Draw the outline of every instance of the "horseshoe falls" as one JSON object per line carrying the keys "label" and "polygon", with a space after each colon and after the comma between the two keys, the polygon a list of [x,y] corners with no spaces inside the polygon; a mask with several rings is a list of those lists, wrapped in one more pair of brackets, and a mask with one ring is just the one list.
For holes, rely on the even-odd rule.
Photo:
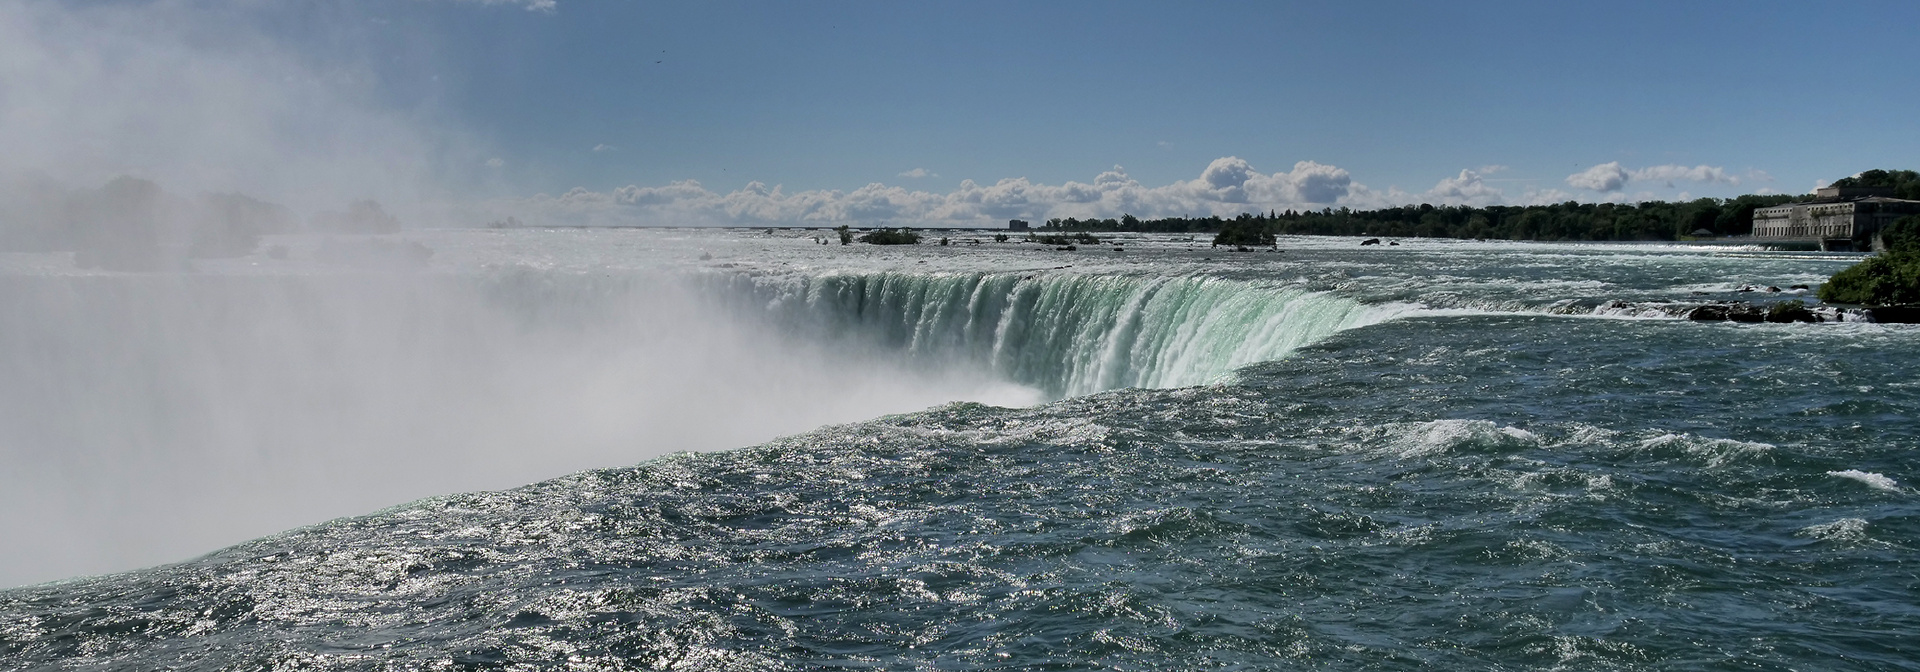
{"label": "horseshoe falls", "polygon": [[968,273],[918,274],[890,273],[799,276],[772,286],[753,284],[744,294],[768,304],[779,319],[814,338],[861,340],[912,359],[959,360],[1058,398],[1126,387],[1171,387],[1207,383],[1246,365],[1277,358],[1338,331],[1377,321],[1390,312],[1348,299],[1294,288],[1198,276],[1126,277],[1072,274]]}
{"label": "horseshoe falls", "polygon": [[287,254],[212,261],[167,274],[84,271],[63,255],[0,254],[0,586],[0,668],[104,670],[1486,669],[1676,670],[1915,669],[1920,615],[1911,558],[1920,544],[1918,330],[1908,324],[1708,324],[1673,318],[1689,306],[1727,300],[1798,301],[1853,256],[1719,248],[1414,240],[1367,248],[1348,238],[1282,238],[1278,251],[1230,252],[1170,237],[1134,236],[1070,252],[955,230],[952,246],[821,245],[805,230],[426,230],[398,236],[434,251],[419,269],[363,268],[325,260],[326,239],[291,236],[269,242]]}

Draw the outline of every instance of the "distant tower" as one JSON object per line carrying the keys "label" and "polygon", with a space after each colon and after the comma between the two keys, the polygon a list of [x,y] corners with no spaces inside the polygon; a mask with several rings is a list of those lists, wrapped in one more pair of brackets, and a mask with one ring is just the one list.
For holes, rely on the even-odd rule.
{"label": "distant tower", "polygon": [[1014,219],[1009,221],[1009,230],[1029,230],[1029,222],[1024,220]]}

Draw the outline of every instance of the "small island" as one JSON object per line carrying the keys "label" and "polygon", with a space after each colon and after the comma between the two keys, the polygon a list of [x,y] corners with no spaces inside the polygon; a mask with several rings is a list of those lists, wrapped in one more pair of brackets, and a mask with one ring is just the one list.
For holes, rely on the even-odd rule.
{"label": "small island", "polygon": [[1821,300],[1831,303],[1885,306],[1920,304],[1920,216],[1906,216],[1879,232],[1885,250],[1837,273],[1821,286],[1818,294]]}

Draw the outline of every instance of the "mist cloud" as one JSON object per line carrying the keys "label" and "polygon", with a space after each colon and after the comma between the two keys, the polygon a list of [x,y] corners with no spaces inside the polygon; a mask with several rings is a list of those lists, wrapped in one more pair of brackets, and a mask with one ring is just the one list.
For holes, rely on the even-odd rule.
{"label": "mist cloud", "polygon": [[[81,3],[24,0],[0,2],[0,148],[0,175],[36,175],[77,187],[100,185],[122,174],[155,181],[179,192],[243,192],[307,210],[360,198],[413,203],[419,194],[440,192],[432,162],[461,152],[448,127],[420,120],[412,111],[391,109],[376,102],[378,77],[352,54],[330,54],[325,61],[286,47],[250,25],[249,6],[183,2]],[[485,156],[477,154],[463,165],[477,165]]]}

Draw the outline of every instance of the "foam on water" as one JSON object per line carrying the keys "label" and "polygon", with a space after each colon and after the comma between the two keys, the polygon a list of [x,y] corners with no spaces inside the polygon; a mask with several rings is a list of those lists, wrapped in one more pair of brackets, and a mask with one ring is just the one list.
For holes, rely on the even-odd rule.
{"label": "foam on water", "polygon": [[1860,518],[1842,518],[1831,522],[1809,526],[1799,530],[1802,535],[1832,542],[1843,542],[1856,543],[1869,540],[1867,533],[1869,522]]}
{"label": "foam on water", "polygon": [[1426,422],[1390,425],[1383,428],[1386,440],[1386,450],[1401,457],[1411,458],[1463,450],[1481,451],[1488,450],[1510,450],[1539,444],[1539,437],[1523,429],[1500,426],[1485,420],[1448,419]]}
{"label": "foam on water", "polygon": [[1638,448],[1654,454],[1679,454],[1698,461],[1704,466],[1713,468],[1763,457],[1776,448],[1770,444],[1668,433],[1639,441]]}
{"label": "foam on water", "polygon": [[1856,469],[1849,469],[1836,471],[1827,471],[1827,475],[1853,480],[1864,484],[1875,489],[1891,492],[1903,492],[1897,481],[1881,474],[1861,471]]}

